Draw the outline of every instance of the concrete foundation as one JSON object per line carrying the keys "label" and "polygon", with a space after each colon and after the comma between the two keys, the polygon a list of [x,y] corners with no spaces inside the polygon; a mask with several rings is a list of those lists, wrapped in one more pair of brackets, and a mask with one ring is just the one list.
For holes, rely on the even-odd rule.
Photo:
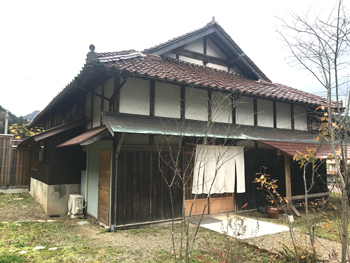
{"label": "concrete foundation", "polygon": [[68,200],[70,194],[80,194],[80,184],[51,185],[48,185],[38,180],[31,178],[30,183],[30,193],[36,201],[40,203],[43,207],[47,215],[57,215],[64,214],[68,212]]}

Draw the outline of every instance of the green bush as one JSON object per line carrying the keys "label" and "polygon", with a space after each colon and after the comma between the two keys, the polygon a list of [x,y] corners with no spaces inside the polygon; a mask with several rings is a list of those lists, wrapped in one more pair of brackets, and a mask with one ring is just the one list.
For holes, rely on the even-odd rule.
{"label": "green bush", "polygon": [[21,263],[25,261],[23,258],[18,255],[0,255],[0,263]]}

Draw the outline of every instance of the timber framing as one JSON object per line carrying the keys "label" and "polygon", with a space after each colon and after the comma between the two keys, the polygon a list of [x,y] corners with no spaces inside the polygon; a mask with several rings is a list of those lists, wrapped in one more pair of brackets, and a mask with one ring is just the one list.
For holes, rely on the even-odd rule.
{"label": "timber framing", "polygon": [[231,60],[219,58],[203,54],[196,52],[183,49],[179,50],[174,50],[173,53],[180,56],[180,55],[183,56],[203,61],[204,66],[205,65],[209,63],[213,63],[219,65],[231,67],[234,67],[234,64],[231,63]]}

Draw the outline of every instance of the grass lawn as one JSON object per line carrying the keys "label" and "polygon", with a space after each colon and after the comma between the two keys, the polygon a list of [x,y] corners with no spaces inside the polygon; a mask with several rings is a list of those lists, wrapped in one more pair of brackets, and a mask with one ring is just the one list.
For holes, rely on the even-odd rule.
{"label": "grass lawn", "polygon": [[[65,215],[53,220],[45,215],[41,207],[33,200],[29,194],[0,194],[0,263],[19,262],[174,262],[173,258],[170,225],[155,226],[144,228],[123,230],[112,233],[108,233],[93,221],[84,219],[89,224],[81,225],[77,223],[83,220],[71,219]],[[204,229],[200,229],[194,250],[191,256],[191,262],[219,262],[224,259],[224,262],[274,262],[272,256],[253,247],[237,241],[227,238],[220,234]],[[176,243],[179,244],[179,236],[180,228],[177,224],[175,231],[176,235]],[[191,226],[191,233],[195,230],[195,226]],[[34,249],[38,247],[43,247],[43,249]],[[21,251],[27,251],[20,255]]]}

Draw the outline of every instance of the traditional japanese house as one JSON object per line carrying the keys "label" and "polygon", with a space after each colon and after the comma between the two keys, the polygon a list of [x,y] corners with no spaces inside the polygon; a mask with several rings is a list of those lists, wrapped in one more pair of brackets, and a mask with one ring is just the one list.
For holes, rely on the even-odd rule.
{"label": "traditional japanese house", "polygon": [[[280,84],[273,83],[240,48],[214,19],[204,27],[140,52],[133,50],[114,52],[97,53],[91,44],[86,63],[74,79],[35,117],[30,126],[43,126],[46,131],[22,141],[21,146],[31,146],[30,192],[43,206],[47,214],[61,214],[67,212],[68,194],[83,194],[87,203],[87,213],[107,225],[118,227],[133,224],[164,221],[172,218],[169,194],[163,175],[171,176],[172,170],[163,163],[159,163],[159,156],[166,160],[173,153],[181,149],[182,161],[178,164],[185,166],[190,154],[196,154],[196,144],[198,138],[205,137],[209,140],[228,139],[239,154],[225,168],[224,190],[212,192],[206,213],[240,210],[245,203],[245,209],[255,209],[266,202],[265,198],[252,182],[258,172],[267,166],[267,173],[278,180],[280,194],[290,197],[303,194],[302,173],[298,164],[291,160],[297,149],[304,150],[306,145],[313,146],[317,121],[314,116],[315,108],[326,103],[324,98]],[[204,188],[194,190],[191,179],[186,191],[186,204],[191,203],[195,194],[199,194],[191,214],[202,212],[206,192]],[[182,193],[177,184],[173,188],[175,218],[181,217]],[[313,193],[322,193],[328,191],[322,181],[326,175],[326,166],[320,168],[319,182],[313,188]],[[202,128],[211,123],[209,131]],[[168,145],[161,149],[158,145]],[[216,145],[203,145],[208,148]]]}

